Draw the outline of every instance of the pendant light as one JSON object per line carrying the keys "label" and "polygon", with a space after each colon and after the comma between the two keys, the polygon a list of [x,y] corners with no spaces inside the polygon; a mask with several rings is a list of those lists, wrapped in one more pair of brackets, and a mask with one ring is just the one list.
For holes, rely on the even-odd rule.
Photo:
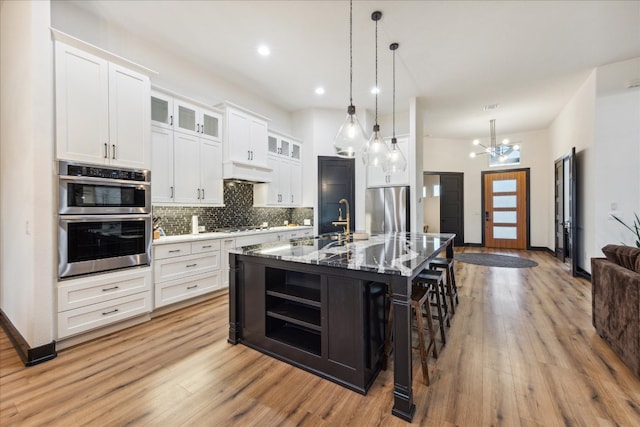
{"label": "pendant light", "polygon": [[366,156],[363,156],[363,161],[373,167],[384,167],[384,163],[389,153],[389,149],[380,135],[380,128],[378,122],[378,37],[378,21],[382,18],[382,14],[379,10],[372,13],[371,18],[375,23],[375,108],[375,122],[373,126],[373,132],[368,142],[367,152]]}
{"label": "pendant light", "polygon": [[352,0],[350,2],[350,37],[349,41],[350,47],[350,79],[349,83],[350,89],[350,103],[347,109],[347,116],[334,139],[334,149],[337,156],[348,158],[353,158],[359,155],[366,156],[367,139],[363,128],[356,116],[355,105],[354,107],[352,97],[353,75],[353,62],[352,47],[353,43],[352,39],[353,29],[352,6]]}
{"label": "pendant light", "polygon": [[395,67],[395,51],[399,48],[399,43],[391,43],[390,48],[393,53],[393,100],[392,119],[393,119],[391,147],[383,168],[385,172],[396,172],[405,171],[407,166],[406,160],[399,147],[398,146],[395,134],[395,89]]}

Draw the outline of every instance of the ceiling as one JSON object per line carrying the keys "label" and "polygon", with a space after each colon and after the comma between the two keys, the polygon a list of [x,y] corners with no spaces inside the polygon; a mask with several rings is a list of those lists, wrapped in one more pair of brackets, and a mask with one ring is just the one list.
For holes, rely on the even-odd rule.
{"label": "ceiling", "polygon": [[[375,81],[375,26],[370,14],[377,9],[383,14],[378,26],[379,111],[381,115],[392,113],[392,55],[388,44],[398,42],[400,46],[396,53],[396,111],[406,111],[410,97],[421,97],[425,106],[425,133],[434,137],[467,138],[488,135],[490,118],[496,118],[497,134],[546,129],[595,67],[640,56],[640,1],[356,1],[353,6],[353,100],[358,110],[375,108],[375,99],[370,91]],[[161,44],[178,57],[186,57],[219,76],[248,89],[288,111],[312,108],[346,108],[349,100],[349,5],[347,1],[95,1],[75,1],[77,6],[141,37]],[[269,44],[272,54],[265,58],[256,54],[259,43]],[[327,90],[323,96],[315,96],[314,89],[321,84]],[[483,106],[498,103],[496,111],[484,111]]]}

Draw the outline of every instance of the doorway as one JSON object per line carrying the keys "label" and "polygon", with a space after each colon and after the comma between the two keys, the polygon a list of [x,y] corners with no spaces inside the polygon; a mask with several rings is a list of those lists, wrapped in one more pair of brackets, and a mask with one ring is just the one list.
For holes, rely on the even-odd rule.
{"label": "doorway", "polygon": [[[337,220],[339,215],[339,209],[344,209],[344,205],[339,204],[339,200],[343,199],[347,199],[350,207],[351,231],[356,230],[355,215],[355,163],[354,159],[347,159],[325,156],[318,156],[318,234],[342,232],[342,227],[332,226],[332,222]],[[346,217],[346,211],[342,214]]]}
{"label": "doorway", "polygon": [[571,267],[572,274],[575,278],[578,272],[576,251],[577,245],[577,227],[576,214],[577,210],[576,189],[576,155],[574,146],[569,154],[555,161],[554,169],[555,171],[555,213],[554,217],[555,229],[555,256],[564,263],[568,263]]}
{"label": "doorway", "polygon": [[530,228],[529,217],[530,204],[529,199],[529,169],[520,169],[496,172],[482,172],[482,201],[484,214],[483,223],[483,246],[492,248],[511,249],[529,249],[529,232]]}
{"label": "doorway", "polygon": [[456,233],[454,244],[458,246],[464,245],[464,189],[463,185],[464,179],[464,174],[455,172],[425,172],[423,182],[424,215],[423,224],[423,230],[427,232],[444,233]]}

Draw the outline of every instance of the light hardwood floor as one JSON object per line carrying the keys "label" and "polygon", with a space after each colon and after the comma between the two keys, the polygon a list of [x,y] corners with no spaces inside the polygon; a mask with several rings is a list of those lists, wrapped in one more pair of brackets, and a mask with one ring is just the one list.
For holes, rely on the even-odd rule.
{"label": "light hardwood floor", "polygon": [[[381,372],[366,397],[242,346],[227,344],[227,297],[226,293],[203,303],[159,317],[151,321],[59,352],[57,359],[25,369],[4,333],[0,332],[0,426],[123,426],[248,426],[299,425],[316,426],[393,426],[407,424],[391,415],[393,380],[392,370]],[[437,360],[429,360],[432,384],[428,388],[422,384],[417,353],[414,362],[414,398],[417,408],[413,423],[428,426],[562,426],[640,426],[640,382],[596,334],[591,324],[591,292],[588,280],[571,278],[566,267],[544,252],[500,251],[538,261],[539,267],[528,269],[491,268],[457,262],[456,271],[461,300],[448,332],[448,341]],[[458,248],[467,252],[483,251],[476,248]]]}

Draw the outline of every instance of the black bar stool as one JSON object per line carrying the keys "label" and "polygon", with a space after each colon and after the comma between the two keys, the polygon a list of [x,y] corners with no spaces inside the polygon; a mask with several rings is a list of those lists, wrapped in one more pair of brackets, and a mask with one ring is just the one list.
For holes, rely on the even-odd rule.
{"label": "black bar stool", "polygon": [[[428,371],[428,364],[429,352],[432,351],[434,359],[438,357],[435,342],[435,333],[428,305],[429,294],[430,290],[420,285],[414,284],[412,288],[411,302],[412,310],[415,315],[418,338],[418,350],[420,355],[422,368],[423,379],[426,385],[430,385],[430,381]],[[425,328],[422,321],[423,317],[423,308],[426,312],[426,328],[429,338],[429,344],[426,345],[424,333],[425,333]]]}
{"label": "black bar stool", "polygon": [[442,269],[446,274],[446,279],[447,295],[449,296],[451,308],[451,315],[453,316],[455,313],[455,305],[459,304],[458,293],[455,279],[454,268],[454,258],[436,258],[430,262],[429,267],[431,269]]}
{"label": "black bar stool", "polygon": [[[430,307],[434,307],[436,310],[436,314],[431,317],[438,320],[442,344],[443,346],[446,344],[445,325],[449,327],[450,326],[449,311],[446,299],[446,292],[443,277],[443,271],[425,269],[415,278],[415,283],[424,287],[432,289],[433,291],[430,295]],[[431,315],[431,310],[427,313]]]}

